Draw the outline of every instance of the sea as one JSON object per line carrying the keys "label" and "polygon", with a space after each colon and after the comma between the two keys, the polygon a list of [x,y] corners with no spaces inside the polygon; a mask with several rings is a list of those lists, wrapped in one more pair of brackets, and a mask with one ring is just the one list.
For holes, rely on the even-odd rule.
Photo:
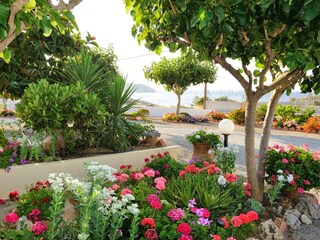
{"label": "sea", "polygon": [[[173,92],[169,92],[164,90],[156,90],[156,92],[135,92],[132,97],[134,99],[138,99],[157,105],[171,107],[177,105],[177,96]],[[242,102],[245,101],[245,96],[244,91],[240,90],[207,90],[207,96],[212,100],[216,98],[227,96],[229,100],[234,100],[238,102]],[[198,90],[190,89],[185,92],[181,97],[181,106],[186,107],[191,107],[192,103],[196,96],[199,97],[204,97],[204,90]],[[292,101],[295,97],[295,99],[304,98],[308,96],[308,94],[304,94],[298,91],[292,91],[288,97],[285,93],[281,96],[280,102],[285,102]],[[259,102],[268,102],[271,95],[271,92],[261,98]]]}

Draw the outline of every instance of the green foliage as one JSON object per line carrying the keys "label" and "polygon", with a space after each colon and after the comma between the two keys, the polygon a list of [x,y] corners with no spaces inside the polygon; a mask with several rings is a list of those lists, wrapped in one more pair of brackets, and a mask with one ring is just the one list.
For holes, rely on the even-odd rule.
{"label": "green foliage", "polygon": [[278,182],[269,189],[267,193],[267,197],[271,206],[274,204],[275,200],[277,200],[279,198],[281,191],[285,184],[282,182],[280,181]]}
{"label": "green foliage", "polygon": [[192,144],[195,143],[206,143],[214,149],[216,149],[218,144],[222,144],[221,143],[220,135],[213,133],[206,132],[205,130],[198,130],[198,131],[188,134],[185,137],[188,142]]}
{"label": "green foliage", "polygon": [[6,136],[5,130],[3,129],[4,128],[0,129],[0,147],[3,148],[6,146],[7,146],[7,145],[9,142]]}
{"label": "green foliage", "polygon": [[310,118],[314,115],[316,111],[315,108],[311,107],[306,107],[308,108],[303,108],[300,112],[296,114],[295,119],[296,123],[300,125],[304,125],[308,120]]}
{"label": "green foliage", "polygon": [[228,114],[228,118],[232,120],[233,122],[237,124],[241,124],[241,125],[245,123],[245,109],[243,108],[239,108],[241,109],[236,109],[232,111]]}
{"label": "green foliage", "polygon": [[237,157],[237,155],[239,151],[237,146],[233,145],[232,145],[228,147],[223,147],[222,143],[221,145],[219,144],[215,152],[216,157],[217,161],[217,167],[219,167],[223,173],[233,173],[235,169],[235,164]]}
{"label": "green foliage", "polygon": [[[53,134],[59,131],[68,137],[73,136],[73,142],[75,139],[76,134],[79,134],[83,145],[91,144],[93,136],[98,127],[104,122],[105,114],[105,109],[97,95],[94,93],[89,93],[83,84],[78,81],[75,85],[65,86],[57,84],[50,85],[47,80],[41,80],[38,84],[32,83],[25,91],[25,93],[17,107],[17,113],[22,120],[26,123],[26,127],[30,127],[39,132],[43,132]],[[71,123],[72,127],[68,127]]]}
{"label": "green foliage", "polygon": [[[203,105],[204,103],[204,97],[201,97],[195,96],[193,100],[192,105],[196,105],[195,106],[199,105]],[[210,100],[211,100],[211,99],[207,97],[206,99],[207,101]]]}
{"label": "green foliage", "polygon": [[295,147],[289,144],[287,150],[283,146],[276,145],[267,151],[266,161],[265,164],[267,177],[265,178],[268,184],[276,185],[279,181],[285,183],[281,190],[290,191],[296,191],[301,192],[310,190],[312,188],[319,188],[320,184],[320,171],[319,152],[313,152],[309,150],[308,146],[304,145],[303,147]]}
{"label": "green foliage", "polygon": [[288,105],[282,106],[284,105],[278,104],[276,110],[276,116],[278,116],[282,117],[283,121],[292,120],[294,120],[296,115],[296,113],[300,111],[300,108],[296,106]]}
{"label": "green foliage", "polygon": [[216,98],[215,97],[214,101],[230,101],[228,97],[227,96],[224,96]]}
{"label": "green foliage", "polygon": [[256,120],[259,121],[264,121],[266,116],[267,110],[267,104],[263,104],[259,106],[256,111]]}

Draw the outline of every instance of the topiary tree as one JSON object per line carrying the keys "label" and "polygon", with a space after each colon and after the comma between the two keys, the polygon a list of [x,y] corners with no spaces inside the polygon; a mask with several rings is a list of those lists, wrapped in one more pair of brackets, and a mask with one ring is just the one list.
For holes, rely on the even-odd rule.
{"label": "topiary tree", "polygon": [[[245,127],[245,143],[246,163],[249,182],[252,184],[252,194],[254,198],[261,201],[263,197],[264,185],[264,161],[265,157],[276,106],[282,94],[299,82],[303,92],[314,90],[316,94],[320,92],[319,78],[320,74],[320,6],[318,0],[264,0],[260,1],[252,0],[200,1],[179,1],[171,0],[165,2],[158,0],[148,2],[143,0],[125,0],[126,7],[135,22],[132,28],[133,36],[151,50],[159,53],[164,45],[174,52],[180,49],[186,53],[189,48],[197,52],[199,59],[210,59],[219,64],[233,76],[241,85],[245,92],[247,101]],[[256,110],[259,99],[266,94],[273,91],[268,104],[268,109],[261,139],[258,162],[255,159],[255,146],[254,141]],[[229,63],[231,58],[240,61],[242,67],[238,68]]]}
{"label": "topiary tree", "polygon": [[181,96],[187,89],[191,84],[196,85],[202,83],[213,83],[216,79],[216,74],[217,68],[212,64],[207,62],[191,61],[184,57],[180,57],[169,59],[164,57],[158,62],[153,62],[151,67],[145,67],[144,70],[145,77],[150,80],[152,80],[159,84],[162,84],[167,91],[173,91],[177,96],[178,100],[177,104],[176,113],[179,114],[180,110],[181,100]]}
{"label": "topiary tree", "polygon": [[54,28],[58,29],[63,35],[65,31],[65,25],[62,19],[68,19],[76,27],[76,23],[73,15],[69,10],[73,9],[77,5],[83,1],[81,0],[71,0],[67,1],[63,0],[58,1],[48,0],[4,0],[0,2],[0,58],[3,58],[6,62],[10,62],[11,54],[10,50],[8,47],[17,36],[24,31],[28,31],[31,29],[41,30],[44,36],[49,36]]}

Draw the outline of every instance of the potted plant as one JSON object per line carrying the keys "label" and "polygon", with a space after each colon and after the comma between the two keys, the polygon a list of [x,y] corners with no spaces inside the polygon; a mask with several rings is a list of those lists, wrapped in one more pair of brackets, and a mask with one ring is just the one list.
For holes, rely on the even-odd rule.
{"label": "potted plant", "polygon": [[145,137],[146,142],[150,144],[151,145],[156,145],[156,143],[157,143],[159,139],[157,139],[161,136],[160,132],[155,129],[154,125],[147,125],[149,126],[145,126],[145,130],[142,135]]}
{"label": "potted plant", "polygon": [[221,142],[220,135],[213,133],[206,132],[206,131],[202,129],[197,131],[190,134],[186,135],[186,139],[187,139],[189,143],[193,144],[194,151],[193,152],[193,156],[197,156],[201,158],[206,158],[210,160],[212,157],[210,159],[210,155],[207,151],[212,150],[214,151],[217,147],[217,145],[222,143]]}

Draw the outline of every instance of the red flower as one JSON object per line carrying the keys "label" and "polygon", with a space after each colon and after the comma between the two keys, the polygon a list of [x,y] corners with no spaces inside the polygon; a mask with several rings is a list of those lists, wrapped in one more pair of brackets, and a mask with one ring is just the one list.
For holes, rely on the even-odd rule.
{"label": "red flower", "polygon": [[212,235],[212,239],[215,240],[221,240],[221,239],[219,235]]}
{"label": "red flower", "polygon": [[221,218],[221,219],[224,223],[224,227],[225,229],[229,227],[229,223],[225,217]]}
{"label": "red flower", "polygon": [[50,202],[50,199],[47,197],[43,198],[42,201],[43,203]]}
{"label": "red flower", "polygon": [[179,224],[177,228],[177,232],[188,235],[190,235],[191,231],[191,228],[188,223],[182,223],[180,224]]}
{"label": "red flower", "polygon": [[250,221],[254,221],[259,219],[257,218],[259,218],[257,213],[253,211],[249,211],[249,213],[248,211],[246,215],[249,217]]}
{"label": "red flower", "polygon": [[190,235],[186,235],[184,233],[183,236],[182,234],[178,240],[191,240],[194,238]]}
{"label": "red flower", "polygon": [[162,158],[162,154],[160,153],[159,153],[156,155],[160,158]]}
{"label": "red flower", "polygon": [[141,222],[142,226],[149,225],[152,229],[155,225],[155,221],[151,218],[144,218]]}
{"label": "red flower", "polygon": [[310,181],[308,180],[304,180],[304,184],[309,185],[310,185]]}
{"label": "red flower", "polygon": [[187,165],[189,166],[185,167],[185,171],[188,172],[193,173],[197,173],[201,170],[198,168],[193,164],[191,165]]}
{"label": "red flower", "polygon": [[187,175],[187,172],[183,170],[181,172],[180,170],[179,176],[182,178],[186,173]]}
{"label": "red flower", "polygon": [[241,220],[243,223],[243,224],[247,224],[252,221],[250,219],[246,214],[240,214],[239,216]]}
{"label": "red flower", "polygon": [[12,213],[8,213],[5,217],[4,222],[7,223],[13,223],[15,224],[19,219],[18,215],[14,212]]}
{"label": "red flower", "polygon": [[18,200],[19,192],[17,191],[13,191],[9,193],[9,197],[11,201],[13,201]]}
{"label": "red flower", "polygon": [[121,169],[125,169],[127,167],[125,165],[121,165],[120,168]]}
{"label": "red flower", "polygon": [[150,206],[156,210],[160,210],[162,207],[162,205],[160,201],[152,201],[150,204]]}
{"label": "red flower", "polygon": [[149,194],[147,198],[145,199],[150,203],[153,201],[159,201],[159,197],[157,195],[153,194]]}
{"label": "red flower", "polygon": [[5,200],[0,198],[0,204],[6,204],[6,201]]}
{"label": "red flower", "polygon": [[168,164],[164,164],[164,166],[162,166],[166,169],[170,167],[169,166]]}
{"label": "red flower", "polygon": [[239,216],[235,216],[233,217],[232,217],[230,221],[231,223],[234,227],[238,227],[242,225],[243,223]]}
{"label": "red flower", "polygon": [[32,227],[32,232],[36,235],[40,235],[40,234],[45,232],[47,228],[45,224],[42,222],[38,221],[37,223],[36,221]]}
{"label": "red flower", "polygon": [[144,162],[148,163],[150,161],[149,158],[145,158],[144,161]]}
{"label": "red flower", "polygon": [[153,240],[157,240],[158,238],[158,237],[157,233],[155,229],[149,229],[144,233],[144,237],[147,239]]}
{"label": "red flower", "polygon": [[238,176],[228,173],[225,175],[225,177],[228,183],[229,182],[230,184],[230,182],[234,182],[238,180]]}

